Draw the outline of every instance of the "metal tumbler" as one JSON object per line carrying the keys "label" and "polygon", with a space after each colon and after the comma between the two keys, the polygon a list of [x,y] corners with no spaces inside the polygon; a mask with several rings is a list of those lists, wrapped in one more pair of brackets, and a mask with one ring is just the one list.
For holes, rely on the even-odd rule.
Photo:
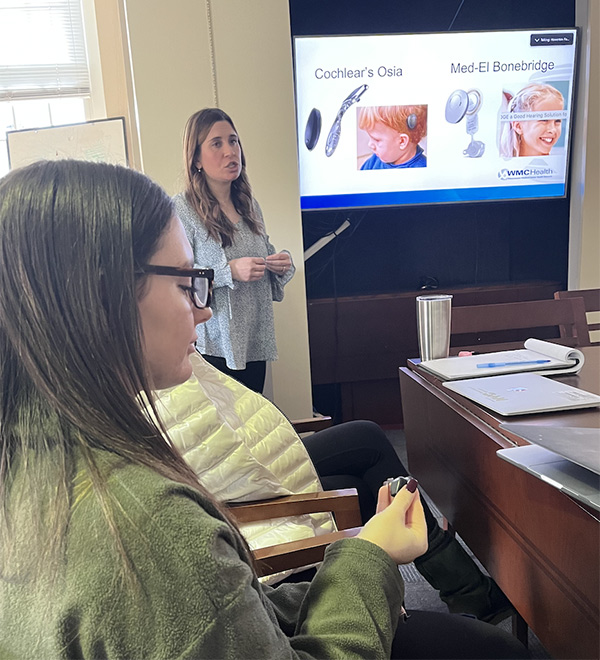
{"label": "metal tumbler", "polygon": [[421,361],[448,357],[451,328],[451,312],[452,294],[441,294],[437,295],[425,295],[416,297],[418,337]]}

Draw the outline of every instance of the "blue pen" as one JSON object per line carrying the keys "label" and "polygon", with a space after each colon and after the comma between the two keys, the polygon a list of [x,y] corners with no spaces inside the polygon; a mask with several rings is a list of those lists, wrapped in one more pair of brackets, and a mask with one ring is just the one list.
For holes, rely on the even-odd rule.
{"label": "blue pen", "polygon": [[542,364],[551,362],[551,359],[541,359],[539,360],[524,361],[506,362],[480,363],[475,366],[478,368],[491,368],[513,366],[517,366],[537,364]]}

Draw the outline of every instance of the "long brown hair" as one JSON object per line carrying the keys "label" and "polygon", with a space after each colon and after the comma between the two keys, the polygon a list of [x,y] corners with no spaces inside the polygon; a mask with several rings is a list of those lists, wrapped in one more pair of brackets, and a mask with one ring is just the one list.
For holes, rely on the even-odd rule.
{"label": "long brown hair", "polygon": [[[222,211],[218,201],[210,189],[203,171],[199,171],[195,164],[199,159],[201,147],[214,124],[219,121],[227,121],[237,134],[237,131],[230,116],[218,108],[205,108],[193,114],[188,120],[185,127],[183,153],[186,185],[185,190],[185,197],[206,227],[209,235],[224,247],[230,246],[233,241],[235,226]],[[240,175],[231,185],[231,197],[235,208],[253,232],[259,235],[264,234],[264,227],[255,210],[250,184],[246,172],[246,162],[244,152],[240,140],[241,160],[242,169]]]}
{"label": "long brown hair", "polygon": [[[135,275],[156,251],[173,215],[172,202],[163,190],[143,175],[119,166],[73,161],[39,162],[11,173],[0,182],[0,577],[23,571],[17,539],[23,536],[17,525],[24,525],[28,533],[29,574],[37,575],[41,569],[56,573],[70,513],[72,482],[77,454],[83,461],[125,566],[130,568],[116,528],[104,477],[91,449],[102,449],[206,493],[194,473],[171,444],[156,416],[140,405],[140,397],[152,402],[140,341],[140,325],[137,302],[143,292],[144,276]],[[14,478],[18,468],[20,488],[15,496]]]}

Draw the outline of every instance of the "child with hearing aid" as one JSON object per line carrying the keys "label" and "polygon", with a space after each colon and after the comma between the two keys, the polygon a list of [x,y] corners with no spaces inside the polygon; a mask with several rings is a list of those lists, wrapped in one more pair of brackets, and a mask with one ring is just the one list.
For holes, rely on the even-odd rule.
{"label": "child with hearing aid", "polygon": [[424,151],[419,143],[427,134],[427,105],[407,105],[405,106],[386,106],[364,107],[358,109],[358,127],[369,135],[368,145],[373,153],[361,166],[360,170],[393,169],[427,167],[427,159]]}

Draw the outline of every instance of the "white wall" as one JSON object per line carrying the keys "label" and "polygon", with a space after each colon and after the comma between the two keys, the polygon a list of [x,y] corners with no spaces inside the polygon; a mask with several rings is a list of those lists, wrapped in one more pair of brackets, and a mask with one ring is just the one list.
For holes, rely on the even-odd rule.
{"label": "white wall", "polygon": [[[272,368],[273,401],[291,418],[310,417],[312,410],[302,239],[295,139],[290,28],[287,2],[276,0],[249,2],[245,0],[211,0],[212,39],[219,106],[231,115],[239,131],[247,157],[249,178],[264,212],[268,231],[276,247],[290,249],[297,267],[296,276],[286,288],[285,301],[275,304],[275,321],[279,358]],[[210,38],[206,3],[198,0],[125,0],[120,0],[128,28],[133,88],[136,100],[142,165],[145,172],[173,194],[182,188],[182,133],[186,119],[196,110],[214,104]]]}

